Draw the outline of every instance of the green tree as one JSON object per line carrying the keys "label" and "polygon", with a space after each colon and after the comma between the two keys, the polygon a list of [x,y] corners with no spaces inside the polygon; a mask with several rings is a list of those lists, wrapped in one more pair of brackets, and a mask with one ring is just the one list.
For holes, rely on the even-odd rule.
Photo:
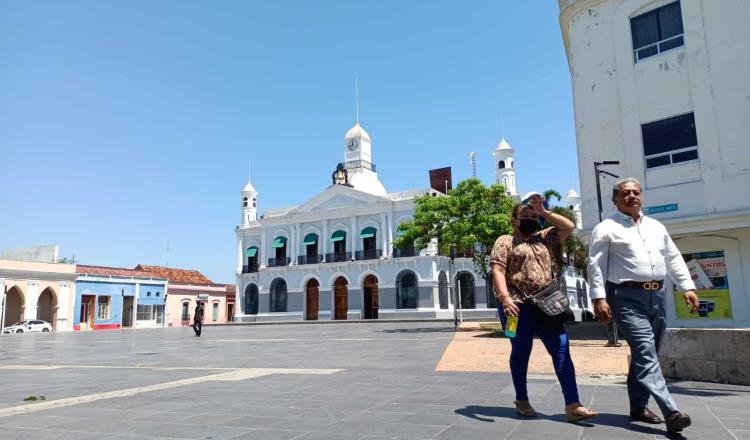
{"label": "green tree", "polygon": [[546,190],[542,193],[547,201],[551,201],[553,197],[559,202],[562,198],[561,194],[555,190],[551,189]]}
{"label": "green tree", "polygon": [[[418,249],[424,249],[432,238],[438,238],[439,253],[446,256],[450,255],[450,247],[455,246],[458,253],[472,257],[477,272],[486,280],[489,269],[489,254],[495,241],[500,235],[512,233],[510,218],[514,200],[507,195],[504,187],[500,185],[485,186],[479,179],[473,178],[460,182],[447,196],[435,197],[428,195],[415,199],[415,212],[413,221],[402,224],[398,229],[402,235],[393,243],[398,249],[414,245]],[[476,242],[483,247],[484,252],[474,252]]]}

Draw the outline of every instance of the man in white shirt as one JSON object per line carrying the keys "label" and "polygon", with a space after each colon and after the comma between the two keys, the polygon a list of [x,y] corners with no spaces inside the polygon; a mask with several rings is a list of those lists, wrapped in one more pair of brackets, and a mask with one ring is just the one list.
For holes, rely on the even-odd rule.
{"label": "man in white shirt", "polygon": [[601,322],[608,323],[613,318],[631,347],[631,362],[627,381],[630,404],[630,415],[632,419],[649,423],[661,423],[661,419],[646,407],[652,395],[664,415],[668,432],[675,433],[689,426],[692,422],[688,415],[679,411],[666,386],[657,355],[666,327],[664,299],[665,294],[664,281],[667,277],[684,293],[684,299],[693,312],[697,311],[698,303],[695,287],[682,256],[662,224],[657,220],[644,216],[641,210],[641,185],[635,178],[619,180],[614,186],[612,199],[617,209],[616,213],[596,226],[593,231],[589,252],[588,270],[590,287],[596,315]]}

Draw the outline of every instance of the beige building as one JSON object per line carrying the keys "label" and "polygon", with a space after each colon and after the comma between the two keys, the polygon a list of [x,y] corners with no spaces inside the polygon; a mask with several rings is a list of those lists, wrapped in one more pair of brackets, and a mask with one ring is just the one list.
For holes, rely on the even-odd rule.
{"label": "beige building", "polygon": [[35,262],[0,259],[0,317],[0,326],[5,327],[24,319],[38,319],[51,323],[55,331],[66,331],[72,329],[73,311],[77,275],[75,265],[69,264]]}
{"label": "beige building", "polygon": [[198,271],[181,269],[169,268],[158,266],[139,265],[134,269],[150,272],[169,280],[169,287],[166,299],[166,318],[167,326],[174,327],[183,327],[191,325],[196,304],[198,300],[206,302],[204,320],[204,325],[217,324],[223,324],[232,321],[235,311],[235,285],[216,284]]}

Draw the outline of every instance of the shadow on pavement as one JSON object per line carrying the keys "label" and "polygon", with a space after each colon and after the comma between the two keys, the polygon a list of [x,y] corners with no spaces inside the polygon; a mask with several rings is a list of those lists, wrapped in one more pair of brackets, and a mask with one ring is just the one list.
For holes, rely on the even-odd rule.
{"label": "shadow on pavement", "polygon": [[660,435],[667,435],[666,428],[660,429],[648,426],[640,425],[632,422],[629,415],[608,413],[599,413],[599,415],[591,419],[576,423],[577,425],[586,427],[603,426],[619,427],[629,431],[636,432],[643,434]]}
{"label": "shadow on pavement", "polygon": [[494,423],[495,421],[488,417],[503,418],[507,418],[521,420],[526,419],[519,416],[514,408],[510,407],[500,407],[471,405],[455,410],[455,413],[463,416],[485,422]]}

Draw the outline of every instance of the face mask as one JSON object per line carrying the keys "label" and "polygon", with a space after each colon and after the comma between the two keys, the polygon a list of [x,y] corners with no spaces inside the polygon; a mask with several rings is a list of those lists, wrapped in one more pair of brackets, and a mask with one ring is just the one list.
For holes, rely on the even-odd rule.
{"label": "face mask", "polygon": [[518,228],[524,235],[529,235],[537,231],[539,227],[539,222],[535,219],[521,219],[520,224]]}

